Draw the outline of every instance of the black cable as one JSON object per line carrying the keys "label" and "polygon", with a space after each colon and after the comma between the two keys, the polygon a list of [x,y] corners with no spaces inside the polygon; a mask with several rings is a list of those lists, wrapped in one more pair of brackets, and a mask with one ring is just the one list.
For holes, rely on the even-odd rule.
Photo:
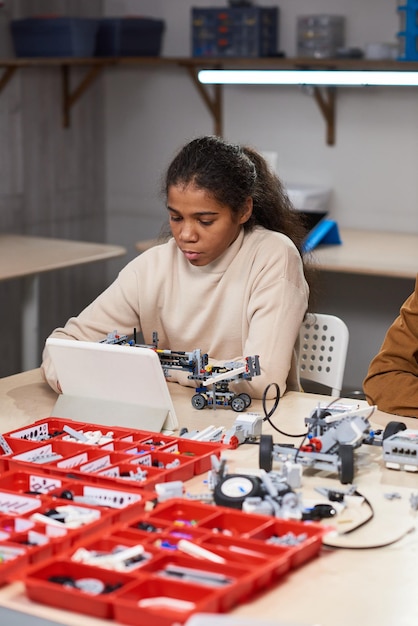
{"label": "black cable", "polygon": [[[303,437],[295,457],[295,462],[304,442],[309,435],[311,428],[305,433],[301,434],[292,434],[284,432],[272,423],[271,418],[277,409],[280,401],[280,390],[277,383],[270,383],[264,390],[262,398],[262,404],[264,415],[263,421],[268,421],[272,428],[281,434],[288,437]],[[371,521],[374,517],[374,510],[370,501],[357,490],[352,494],[362,498],[364,503],[369,507],[370,515],[358,525],[339,534],[341,537],[347,535],[361,528]],[[374,546],[356,547],[340,546],[323,542],[324,547],[358,549],[366,549],[384,547],[395,543],[412,531],[408,529],[401,537],[389,542]],[[267,394],[271,386],[275,386],[276,394],[272,408],[268,412],[266,403],[267,399]],[[334,399],[326,406],[325,411],[341,399],[339,397]],[[370,415],[375,411],[372,408]]]}
{"label": "black cable", "polygon": [[323,542],[323,546],[326,548],[338,549],[361,550],[367,550],[380,548],[387,547],[396,543],[402,539],[415,530],[414,528],[409,528],[398,537],[390,541],[379,544],[364,546],[342,546],[330,543]]}
{"label": "black cable", "polygon": [[[268,421],[272,428],[284,436],[297,438],[301,437],[305,437],[309,433],[297,434],[293,434],[287,433],[283,431],[274,425],[270,418],[272,417],[276,410],[279,404],[280,400],[280,391],[279,387],[277,383],[270,383],[265,389],[263,393],[262,400],[262,405],[264,414],[263,421]],[[267,399],[267,394],[271,386],[275,386],[276,394],[272,408],[268,412],[266,403]]]}
{"label": "black cable", "polygon": [[[409,528],[398,537],[390,541],[368,546],[341,546],[337,544],[329,543],[323,540],[323,546],[326,547],[332,548],[356,550],[373,549],[385,547],[392,545],[402,539],[416,529],[413,528]],[[362,498],[369,508],[370,512],[370,516],[356,526],[342,533],[339,533],[339,536],[345,536],[361,528],[371,521],[374,517],[374,510],[370,501],[364,496],[356,490],[352,494]]]}
{"label": "black cable", "polygon": [[362,498],[364,503],[369,507],[370,513],[369,517],[364,520],[359,524],[353,528],[349,529],[343,533],[339,533],[342,535],[346,535],[351,533],[355,531],[364,526],[374,518],[374,510],[372,505],[370,501],[364,496],[356,490],[351,494]]}

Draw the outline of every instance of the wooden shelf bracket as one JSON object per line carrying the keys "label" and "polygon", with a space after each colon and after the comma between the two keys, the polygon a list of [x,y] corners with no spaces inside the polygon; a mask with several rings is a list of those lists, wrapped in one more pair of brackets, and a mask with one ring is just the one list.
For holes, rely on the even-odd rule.
{"label": "wooden shelf bracket", "polygon": [[[222,89],[224,85],[218,84],[211,85],[211,90],[198,80],[198,68],[189,64],[183,64],[191,79],[212,116],[214,123],[214,134],[222,136],[223,130]],[[314,98],[326,123],[326,141],[327,145],[331,146],[335,145],[335,128],[336,106],[336,88],[331,86],[322,88],[315,86],[310,87],[308,86],[305,91]]]}
{"label": "wooden shelf bracket", "polygon": [[326,141],[327,145],[331,146],[335,145],[335,122],[336,100],[336,87],[328,87],[320,88],[314,85],[312,94],[324,118],[326,125]]}
{"label": "wooden shelf bracket", "polygon": [[95,65],[88,70],[83,78],[75,89],[71,92],[70,79],[70,66],[66,64],[61,65],[62,81],[62,123],[64,128],[70,128],[70,113],[72,107],[102,71],[104,65]]}
{"label": "wooden shelf bracket", "polygon": [[189,65],[185,65],[186,68],[194,84],[212,116],[214,124],[214,134],[220,136],[223,134],[223,119],[222,98],[223,94],[222,85],[217,84],[213,85],[211,91],[203,85],[198,79],[198,69]]}
{"label": "wooden shelf bracket", "polygon": [[14,74],[17,68],[12,66],[6,68],[0,78],[0,93],[5,87],[8,83]]}
{"label": "wooden shelf bracket", "polygon": [[[418,72],[418,62],[406,61],[342,59],[268,58],[207,59],[190,57],[184,58],[168,57],[84,58],[57,58],[39,59],[34,58],[0,59],[0,68],[5,68],[0,78],[0,92],[4,89],[18,67],[51,66],[60,66],[62,73],[62,110],[63,126],[67,129],[70,125],[70,114],[73,106],[105,67],[133,65],[154,67],[175,65],[186,69],[189,76],[212,117],[215,135],[222,136],[224,123],[223,106],[223,84],[203,85],[198,79],[198,71],[203,68],[218,69],[226,68],[249,69],[307,69],[387,71],[402,72],[406,70]],[[326,125],[326,142],[330,147],[336,144],[336,86],[304,86],[303,89],[314,98]],[[88,68],[83,78],[75,88],[71,89],[70,80],[70,67]]]}

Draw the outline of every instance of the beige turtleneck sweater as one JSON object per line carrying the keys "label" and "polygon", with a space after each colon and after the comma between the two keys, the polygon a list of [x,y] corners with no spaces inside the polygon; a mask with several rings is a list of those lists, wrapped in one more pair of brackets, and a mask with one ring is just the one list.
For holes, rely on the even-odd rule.
{"label": "beige turtleneck sweater", "polygon": [[[297,366],[298,332],[308,306],[308,287],[304,277],[300,256],[291,240],[282,234],[258,227],[247,234],[243,230],[230,247],[217,260],[203,267],[192,266],[179,250],[173,238],[141,254],[127,265],[112,284],[77,317],[70,318],[64,327],[56,329],[50,336],[87,341],[98,341],[115,329],[121,334],[131,335],[134,328],[142,331],[146,343],[151,343],[153,330],[158,332],[159,348],[189,351],[199,348],[208,354],[212,363],[236,360],[246,356],[259,355],[261,374],[250,381],[234,382],[234,390],[248,393],[255,398],[261,398],[266,385],[274,382],[278,384],[282,395],[286,389],[299,390],[299,379]],[[57,379],[46,348],[43,357],[42,369],[45,379],[57,391]],[[186,372],[173,372],[171,381],[194,386],[196,382],[188,380]]]}

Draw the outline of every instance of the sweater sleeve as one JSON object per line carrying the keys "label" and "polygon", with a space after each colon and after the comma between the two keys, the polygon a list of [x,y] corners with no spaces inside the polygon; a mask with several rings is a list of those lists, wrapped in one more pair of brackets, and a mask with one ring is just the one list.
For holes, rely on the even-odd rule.
{"label": "sweater sleeve", "polygon": [[402,416],[418,417],[418,275],[414,293],[405,301],[400,310],[400,314],[393,323],[387,332],[380,350],[371,362],[363,386],[367,401],[371,404],[376,404],[380,410]]}
{"label": "sweater sleeve", "polygon": [[[298,366],[298,342],[299,330],[307,309],[309,290],[304,276],[301,258],[293,246],[287,246],[282,256],[284,258],[282,271],[278,272],[273,258],[271,263],[267,263],[264,271],[258,276],[248,304],[248,332],[243,345],[243,356],[259,355],[261,374],[252,378],[250,382],[244,381],[236,384],[237,391],[249,393],[251,397],[262,398],[265,390],[271,383],[277,383],[281,396],[288,390],[300,390]],[[271,386],[267,397],[272,397],[276,391]]]}
{"label": "sweater sleeve", "polygon": [[[140,331],[140,323],[138,309],[137,276],[132,262],[126,266],[120,273],[117,279],[100,295],[77,316],[70,318],[64,326],[54,330],[49,336],[64,339],[86,341],[98,341],[105,337],[110,331],[116,330],[121,334],[126,334],[130,335],[135,327]],[[43,351],[41,369],[41,373],[44,379],[53,389],[59,393],[60,389],[55,370],[49,356],[47,346]]]}

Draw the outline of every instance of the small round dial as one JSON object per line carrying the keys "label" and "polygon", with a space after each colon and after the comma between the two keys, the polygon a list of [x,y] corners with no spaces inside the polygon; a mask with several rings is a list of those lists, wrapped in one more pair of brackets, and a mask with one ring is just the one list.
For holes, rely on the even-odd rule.
{"label": "small round dial", "polygon": [[255,476],[251,476],[236,474],[226,475],[215,487],[214,492],[215,504],[241,509],[243,501],[248,497],[253,497],[260,496],[262,491],[260,479]]}
{"label": "small round dial", "polygon": [[253,490],[254,486],[250,479],[244,476],[234,476],[226,479],[221,485],[221,490],[224,495],[228,497],[244,497],[248,496],[251,492]]}

